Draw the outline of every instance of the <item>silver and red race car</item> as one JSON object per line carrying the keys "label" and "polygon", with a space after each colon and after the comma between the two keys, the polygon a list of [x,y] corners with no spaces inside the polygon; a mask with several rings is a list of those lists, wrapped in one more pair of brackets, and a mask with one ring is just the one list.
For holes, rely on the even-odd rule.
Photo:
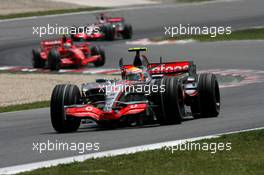
{"label": "silver and red race car", "polygon": [[51,70],[58,70],[63,67],[67,67],[71,66],[79,68],[80,67],[88,65],[86,64],[92,63],[96,66],[103,66],[105,62],[105,53],[103,49],[97,46],[90,47],[89,43],[74,44],[70,38],[63,36],[62,39],[54,40],[49,40],[41,41],[39,49],[32,49],[32,63],[34,68],[48,68]]}
{"label": "silver and red race car", "polygon": [[95,83],[83,83],[80,90],[76,85],[68,84],[57,85],[52,92],[50,108],[52,126],[58,132],[71,132],[76,131],[79,127],[82,119],[87,119],[92,120],[100,126],[107,127],[119,126],[150,122],[162,124],[180,124],[186,116],[192,115],[194,118],[209,117],[217,117],[220,110],[220,93],[217,79],[215,75],[207,73],[199,74],[196,73],[196,67],[192,61],[169,62],[163,63],[162,60],[158,63],[149,63],[146,57],[139,52],[146,51],[146,48],[131,48],[129,52],[137,52],[132,65],[124,65],[121,58],[119,63],[121,70],[122,80],[114,80],[98,79]]}
{"label": "silver and red race car", "polygon": [[[101,15],[97,17],[97,22],[84,28],[73,27],[74,31],[73,33],[72,31],[71,37],[74,41],[89,40],[114,40],[118,38],[129,39],[133,38],[132,37],[132,33],[133,33],[132,27],[130,24],[126,24],[124,18],[122,17],[109,17],[104,14],[99,14]],[[88,30],[86,29],[89,28]]]}

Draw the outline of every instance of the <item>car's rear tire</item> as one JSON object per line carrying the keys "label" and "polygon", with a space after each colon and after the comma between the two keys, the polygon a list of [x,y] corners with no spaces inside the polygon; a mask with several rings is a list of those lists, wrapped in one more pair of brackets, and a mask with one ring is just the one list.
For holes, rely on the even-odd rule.
{"label": "car's rear tire", "polygon": [[61,85],[57,85],[53,90],[51,97],[50,108],[50,112],[52,125],[55,130],[60,133],[71,132],[77,131],[80,125],[80,120],[78,119],[73,119],[66,116],[65,117],[64,108],[65,105],[69,105],[78,104],[79,102],[80,96],[80,92],[79,88],[75,85],[65,84]]}
{"label": "car's rear tire", "polygon": [[59,51],[56,49],[51,49],[51,50],[48,54],[48,66],[50,70],[54,71],[58,71],[60,68],[61,57]]}
{"label": "car's rear tire", "polygon": [[124,40],[125,39],[131,39],[132,37],[132,32],[133,34],[132,27],[130,24],[125,24],[124,29],[122,35]]}
{"label": "car's rear tire", "polygon": [[92,56],[96,55],[100,55],[101,57],[101,59],[98,59],[98,60],[94,62],[94,64],[96,67],[103,66],[105,63],[105,53],[103,49],[97,46],[95,46],[91,48],[91,54]]}
{"label": "car's rear tire", "polygon": [[33,49],[32,52],[32,60],[33,68],[44,68],[45,66],[45,60],[41,58],[40,51],[38,50]]}
{"label": "car's rear tire", "polygon": [[154,105],[157,105],[157,108],[155,110],[156,117],[159,123],[163,125],[172,124],[180,124],[185,115],[185,111],[184,100],[182,85],[181,81],[176,77],[164,77],[160,80],[156,80],[156,84],[155,82],[154,84],[159,86],[159,89],[157,93],[151,94],[153,95]]}
{"label": "car's rear tire", "polygon": [[194,118],[211,117],[216,117],[219,115],[220,109],[220,94],[219,85],[215,75],[209,73],[199,74],[198,85],[198,95],[196,99],[192,105],[191,103],[191,109]]}

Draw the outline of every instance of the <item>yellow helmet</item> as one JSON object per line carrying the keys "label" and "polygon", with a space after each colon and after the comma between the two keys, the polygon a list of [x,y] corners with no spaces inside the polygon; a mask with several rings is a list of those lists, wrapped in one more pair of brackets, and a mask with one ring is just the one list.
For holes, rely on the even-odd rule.
{"label": "yellow helmet", "polygon": [[133,67],[128,68],[126,71],[126,78],[125,78],[126,80],[135,81],[143,81],[144,79],[143,72],[142,70],[138,68],[133,66]]}

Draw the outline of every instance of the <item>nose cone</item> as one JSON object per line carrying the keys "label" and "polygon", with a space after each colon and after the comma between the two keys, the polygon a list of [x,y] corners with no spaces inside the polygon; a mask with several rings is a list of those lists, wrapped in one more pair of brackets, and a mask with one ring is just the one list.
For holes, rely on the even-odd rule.
{"label": "nose cone", "polygon": [[76,58],[81,59],[85,59],[85,55],[84,55],[83,51],[79,50],[81,49],[75,48],[73,51]]}

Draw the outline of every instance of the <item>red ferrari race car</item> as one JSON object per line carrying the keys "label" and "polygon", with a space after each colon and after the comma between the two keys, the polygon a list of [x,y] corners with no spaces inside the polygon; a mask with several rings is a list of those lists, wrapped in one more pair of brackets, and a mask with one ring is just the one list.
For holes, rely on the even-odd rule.
{"label": "red ferrari race car", "polygon": [[158,63],[149,63],[146,56],[140,54],[141,51],[146,51],[146,48],[131,48],[129,52],[137,52],[132,65],[124,65],[121,58],[119,63],[121,70],[122,80],[114,80],[98,79],[95,83],[83,83],[80,90],[76,85],[68,84],[57,85],[52,92],[50,108],[51,120],[53,128],[58,132],[71,132],[76,131],[79,127],[82,119],[87,119],[95,121],[99,126],[108,127],[141,124],[152,122],[164,125],[169,124],[180,124],[185,117],[191,115],[195,118],[210,117],[217,117],[220,110],[220,93],[217,79],[215,75],[207,73],[199,74],[196,73],[196,67],[192,61],[169,62],[163,63],[162,60]]}
{"label": "red ferrari race car", "polygon": [[32,49],[32,63],[34,68],[43,68],[47,67],[51,70],[58,70],[63,67],[73,66],[78,68],[82,66],[86,66],[88,63],[92,63],[96,66],[103,66],[105,62],[105,54],[104,50],[99,47],[95,46],[90,48],[89,43],[77,44],[73,44],[72,40],[64,36],[62,39],[56,40],[49,40],[41,41],[39,49]]}
{"label": "red ferrari race car", "polygon": [[73,31],[75,32],[71,32],[71,37],[74,41],[87,40],[113,40],[117,38],[130,39],[132,38],[132,27],[130,24],[126,24],[124,18],[120,17],[108,17],[104,14],[100,14],[99,18],[98,16],[97,18],[98,22],[92,25],[88,25],[87,27],[83,28],[73,27]]}

